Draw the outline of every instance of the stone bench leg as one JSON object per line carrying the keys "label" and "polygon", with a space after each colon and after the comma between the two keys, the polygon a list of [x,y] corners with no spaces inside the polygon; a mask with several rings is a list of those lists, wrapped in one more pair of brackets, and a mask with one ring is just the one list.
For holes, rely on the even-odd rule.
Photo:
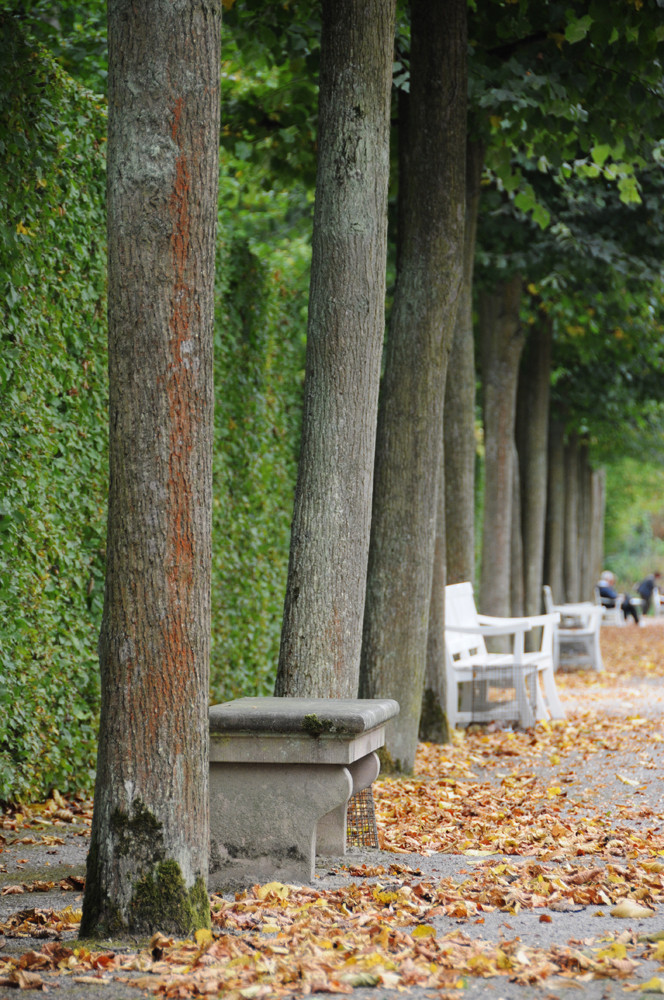
{"label": "stone bench leg", "polygon": [[321,817],[345,805],[352,792],[353,782],[350,771],[346,766],[335,764],[255,764],[211,762],[210,770],[210,888],[215,889],[231,889],[254,882],[278,880],[302,883],[313,880],[317,826]]}
{"label": "stone bench leg", "polygon": [[[318,823],[316,843],[316,852],[321,855],[332,856],[344,855],[346,848],[347,820],[347,801],[322,817]],[[347,766],[352,778],[352,795],[370,786],[378,776],[380,769],[380,762],[376,753],[372,752]]]}

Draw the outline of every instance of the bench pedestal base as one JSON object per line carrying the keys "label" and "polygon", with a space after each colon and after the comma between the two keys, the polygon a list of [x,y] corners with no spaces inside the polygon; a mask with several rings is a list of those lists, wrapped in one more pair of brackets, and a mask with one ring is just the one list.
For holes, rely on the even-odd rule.
{"label": "bench pedestal base", "polygon": [[[210,709],[211,740],[210,755],[210,863],[209,886],[212,891],[229,890],[267,881],[305,883],[313,881],[316,854],[343,856],[346,848],[347,804],[351,794],[368,787],[379,774],[379,761],[375,750],[384,744],[384,723],[399,711],[396,702],[372,700],[285,699],[243,699]],[[293,713],[301,707],[299,719]]]}

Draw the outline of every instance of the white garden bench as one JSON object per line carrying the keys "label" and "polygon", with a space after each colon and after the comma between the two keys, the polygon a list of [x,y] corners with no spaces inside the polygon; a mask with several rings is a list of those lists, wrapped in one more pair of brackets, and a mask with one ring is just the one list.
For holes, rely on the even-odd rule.
{"label": "white garden bench", "polygon": [[[497,618],[477,614],[472,585],[469,581],[445,587],[445,636],[448,724],[452,726],[503,719],[514,721],[526,729],[540,719],[563,718],[565,714],[559,699],[555,683],[553,661],[553,631],[560,618],[558,613],[520,618]],[[538,627],[542,629],[539,649],[530,653],[524,650],[524,635]],[[507,636],[511,647],[509,652],[491,652],[487,650],[485,639]],[[514,690],[514,697],[488,702],[488,692],[491,687],[499,691]]]}
{"label": "white garden bench", "polygon": [[384,745],[386,724],[400,712],[397,701],[373,699],[316,699],[260,697],[240,699],[211,707],[209,714],[210,736],[210,888],[216,890],[275,880],[305,883],[313,879],[316,853],[339,856],[346,852],[347,803],[351,795],[369,787],[381,769],[376,751]]}
{"label": "white garden bench", "polygon": [[556,628],[554,634],[554,665],[556,670],[561,664],[561,648],[566,647],[580,650],[576,654],[566,658],[566,665],[582,665],[587,662],[593,670],[602,671],[603,667],[600,644],[600,630],[603,614],[602,606],[589,602],[571,603],[556,605],[552,603],[550,588],[545,586],[544,591],[545,608],[560,613],[561,622]]}
{"label": "white garden bench", "polygon": [[621,626],[625,626],[625,617],[622,609],[622,605],[624,601],[624,594],[619,594],[611,606],[604,602],[609,599],[601,597],[599,586],[594,588],[595,605],[600,606],[602,610],[601,619],[601,624]]}

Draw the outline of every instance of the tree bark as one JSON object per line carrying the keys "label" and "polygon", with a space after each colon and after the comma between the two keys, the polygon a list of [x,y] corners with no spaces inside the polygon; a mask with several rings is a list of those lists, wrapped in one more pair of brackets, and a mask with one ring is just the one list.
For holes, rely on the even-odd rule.
{"label": "tree bark", "polygon": [[395,0],[325,0],[323,7],[319,109],[319,155],[314,224],[302,438],[291,537],[291,545],[276,694],[282,696],[353,697],[357,695],[369,541],[377,406],[384,327],[385,272],[387,236],[387,190],[389,174],[389,119]]}
{"label": "tree bark", "polygon": [[477,223],[484,149],[480,142],[468,140],[466,156],[466,207],[464,240],[463,277],[446,382],[444,415],[445,521],[447,584],[475,580],[475,531],[474,502],[476,449],[475,432],[475,406],[476,382],[472,306],[472,289]]}
{"label": "tree bark", "polygon": [[594,583],[591,572],[592,505],[592,471],[589,460],[589,450],[587,442],[582,442],[579,448],[579,515],[577,548],[579,561],[580,595],[580,600],[592,600]]}
{"label": "tree bark", "polygon": [[564,421],[550,417],[548,456],[548,475],[544,582],[551,587],[555,603],[563,603],[565,594],[564,581],[564,538],[565,504],[564,449]]}
{"label": "tree bark", "polygon": [[100,736],[91,843],[81,929],[81,936],[162,931],[184,935],[210,923],[206,884],[208,861],[208,706],[210,617],[213,292],[217,202],[220,46],[220,5],[208,0],[110,0],[108,13],[109,67],[108,205],[110,477],[105,602],[99,646],[102,694]]}
{"label": "tree bark", "polygon": [[446,704],[446,671],[444,629],[445,622],[446,548],[445,504],[445,463],[443,458],[439,466],[439,480],[437,490],[437,509],[432,582],[428,628],[425,681],[419,728],[419,740],[441,743],[449,742],[449,730],[445,708]]}
{"label": "tree bark", "polygon": [[578,440],[576,434],[571,434],[565,446],[564,458],[565,490],[564,554],[564,585],[566,602],[580,602],[580,570],[578,544],[579,534],[579,471]]}
{"label": "tree bark", "polygon": [[516,442],[518,451],[521,489],[521,532],[523,547],[524,613],[529,616],[541,613],[546,518],[548,430],[552,341],[552,321],[546,316],[532,331],[526,344],[521,366],[517,396]]}
{"label": "tree bark", "polygon": [[400,702],[400,715],[387,734],[384,764],[406,771],[413,770],[425,671],[434,554],[439,466],[442,459],[442,425],[445,375],[462,275],[464,211],[467,62],[466,3],[462,0],[412,0],[409,132],[399,137],[411,150],[403,225],[396,290],[387,345],[385,371],[380,395],[373,510],[363,641],[360,691],[367,697],[391,696]]}
{"label": "tree bark", "polygon": [[521,485],[521,478],[518,452],[514,444],[512,462],[513,477],[512,496],[512,517],[510,547],[511,551],[510,594],[510,612],[512,616],[519,617],[524,616],[524,553],[522,532]]}
{"label": "tree bark", "polygon": [[592,500],[591,538],[591,554],[590,558],[592,587],[593,591],[603,569],[604,555],[604,530],[606,495],[606,472],[605,468],[593,469],[591,486]]}
{"label": "tree bark", "polygon": [[522,286],[521,277],[515,276],[492,291],[482,292],[479,305],[479,334],[482,377],[485,454],[485,476],[480,603],[484,613],[499,616],[510,616],[510,589],[514,435],[517,383],[520,358],[525,336],[519,317]]}

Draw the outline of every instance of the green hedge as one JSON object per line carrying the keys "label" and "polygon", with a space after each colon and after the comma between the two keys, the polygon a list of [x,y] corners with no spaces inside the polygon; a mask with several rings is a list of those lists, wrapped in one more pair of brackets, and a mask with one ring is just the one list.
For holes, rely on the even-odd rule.
{"label": "green hedge", "polygon": [[[0,14],[0,721],[0,801],[43,797],[53,786],[62,791],[91,790],[94,775],[99,696],[96,644],[102,608],[107,462],[104,169],[105,109],[101,100],[74,83],[11,15]],[[214,466],[212,700],[271,691],[277,662],[301,411],[309,256],[307,195],[269,190],[264,174],[223,154],[215,343],[216,431]],[[297,205],[295,226],[286,219]]]}
{"label": "green hedge", "polygon": [[211,698],[215,702],[244,695],[272,693],[276,670],[288,563],[291,520],[299,439],[304,362],[309,248],[305,241],[294,241],[285,248],[262,244],[240,237],[228,240],[233,224],[222,210],[215,345],[215,439],[214,470],[212,636]]}
{"label": "green hedge", "polygon": [[98,694],[95,648],[102,593],[105,504],[106,402],[104,217],[103,213],[105,112],[100,101],[70,80],[40,47],[27,40],[13,15],[0,13],[0,631],[0,798],[20,798],[56,787],[64,791],[90,785],[94,765]]}

